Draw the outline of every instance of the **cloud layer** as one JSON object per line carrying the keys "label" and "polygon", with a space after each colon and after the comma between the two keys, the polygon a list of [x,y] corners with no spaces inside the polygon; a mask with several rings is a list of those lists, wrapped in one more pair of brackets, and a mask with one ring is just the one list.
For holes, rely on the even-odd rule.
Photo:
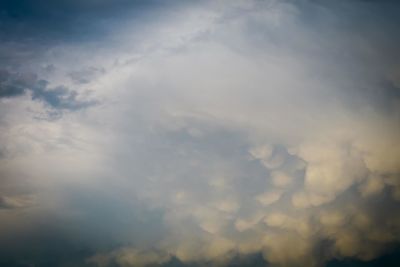
{"label": "cloud layer", "polygon": [[[326,1],[222,1],[148,6],[140,3],[127,5],[123,15],[116,9],[105,10],[106,1],[83,7],[73,2],[68,4],[77,14],[66,16],[72,20],[90,13],[92,32],[84,38],[85,33],[79,32],[71,39],[59,38],[38,42],[41,35],[31,30],[33,44],[16,34],[1,45],[0,52],[12,54],[0,68],[0,233],[1,263],[15,266],[191,266],[339,266],[343,260],[370,261],[397,250],[400,238],[400,112],[399,99],[400,81],[396,11],[400,8],[395,2],[338,1],[333,4]],[[98,25],[104,25],[107,35],[92,34]],[[39,19],[33,15],[20,18],[19,23],[29,26],[26,21]],[[17,27],[8,14],[4,19],[9,27]],[[52,36],[46,29],[40,29],[46,37]],[[19,46],[10,45],[19,39],[23,43]],[[121,14],[103,23],[111,14]],[[48,14],[56,12],[49,4]]]}

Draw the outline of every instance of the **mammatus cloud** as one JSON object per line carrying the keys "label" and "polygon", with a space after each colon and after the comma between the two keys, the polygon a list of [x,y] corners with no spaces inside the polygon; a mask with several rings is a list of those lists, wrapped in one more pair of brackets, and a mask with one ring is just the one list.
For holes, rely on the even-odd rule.
{"label": "mammatus cloud", "polygon": [[[51,46],[51,51],[32,61],[33,66],[41,66],[40,79],[26,71],[0,72],[1,96],[0,172],[4,189],[0,189],[0,231],[19,234],[11,247],[24,251],[19,245],[44,225],[52,225],[55,233],[38,245],[45,251],[54,243],[65,244],[55,254],[61,259],[76,257],[80,260],[64,264],[90,266],[329,266],[333,261],[352,260],[369,262],[398,248],[400,237],[400,135],[399,82],[396,27],[399,23],[392,12],[400,7],[395,2],[375,3],[363,1],[329,3],[305,1],[222,1],[176,5],[163,11],[159,20],[139,22],[133,18],[110,22],[113,33],[99,40],[92,36],[92,42]],[[35,115],[47,108],[73,111],[53,121],[35,119]],[[13,253],[27,263],[63,264],[48,260],[49,255],[42,251],[40,260],[28,253]],[[101,106],[72,90],[70,85],[80,89],[89,88]],[[23,225],[22,219],[31,218],[32,225]],[[11,255],[5,263],[17,262]],[[0,246],[8,243],[0,238]],[[58,87],[48,84],[67,84]]]}

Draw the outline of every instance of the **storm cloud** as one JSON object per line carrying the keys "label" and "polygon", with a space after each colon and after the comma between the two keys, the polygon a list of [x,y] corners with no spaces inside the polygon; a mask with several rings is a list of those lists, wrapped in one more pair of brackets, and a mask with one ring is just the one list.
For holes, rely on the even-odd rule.
{"label": "storm cloud", "polygon": [[283,266],[397,266],[399,262],[400,218],[400,67],[398,30],[400,5],[394,1],[266,1],[147,2],[143,1],[61,1],[59,6],[49,1],[4,2],[0,25],[10,33],[0,45],[0,53],[4,59],[0,68],[0,264],[11,266],[165,266]]}

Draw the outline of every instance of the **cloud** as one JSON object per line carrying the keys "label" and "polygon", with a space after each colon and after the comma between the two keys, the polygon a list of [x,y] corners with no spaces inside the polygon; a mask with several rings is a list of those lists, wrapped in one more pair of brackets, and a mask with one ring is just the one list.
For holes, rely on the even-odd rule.
{"label": "cloud", "polygon": [[87,68],[80,71],[72,71],[69,75],[74,82],[79,84],[80,83],[88,83],[93,79],[100,75],[105,73],[105,70],[101,68],[91,67]]}
{"label": "cloud", "polygon": [[0,199],[0,209],[14,209],[28,207],[34,204],[35,202],[34,196],[28,195],[24,195],[20,196],[1,196]]}
{"label": "cloud", "polygon": [[89,259],[88,261],[96,264],[96,266],[109,266],[110,261],[115,261],[118,266],[134,266],[143,267],[151,265],[160,265],[170,260],[171,256],[167,255],[163,255],[162,253],[158,253],[153,251],[139,251],[133,248],[133,249],[125,248],[114,252],[110,255],[96,255]]}
{"label": "cloud", "polygon": [[[382,16],[391,4],[373,4],[360,1],[329,3],[283,1],[211,2],[180,5],[178,10],[167,9],[151,23],[124,18],[109,25],[113,33],[102,38],[89,36],[91,42],[50,44],[48,53],[42,53],[23,68],[18,64],[0,73],[1,92],[0,121],[3,156],[0,160],[2,190],[0,228],[5,232],[22,234],[15,241],[22,244],[34,232],[41,233],[40,225],[45,220],[55,227],[54,236],[83,250],[79,257],[79,264],[107,266],[235,266],[233,262],[255,258],[254,264],[273,266],[325,266],[334,259],[374,260],[398,245],[400,238],[400,178],[399,107],[394,92],[397,82],[397,40],[395,36],[397,19]],[[35,120],[33,116],[49,109],[62,112],[83,110],[91,105],[85,112],[70,112],[54,121]],[[22,188],[35,194],[35,206],[23,200]],[[26,252],[13,254],[16,259],[24,256],[38,266],[41,261],[32,257]],[[82,4],[72,2],[73,8],[85,13],[92,3]],[[56,255],[68,255],[69,246],[64,246]],[[389,80],[394,88],[389,89],[381,80]],[[50,241],[42,240],[41,247],[50,247]],[[87,96],[88,89],[101,105]],[[31,67],[37,75],[26,74]],[[375,23],[388,30],[383,33]],[[32,222],[32,226],[23,225],[25,221]]]}
{"label": "cloud", "polygon": [[38,100],[42,101],[46,104],[55,109],[66,110],[70,110],[72,111],[81,109],[86,108],[97,103],[91,99],[91,101],[79,100],[77,99],[78,93],[63,86],[59,86],[54,88],[49,89],[47,88],[48,82],[44,80],[39,80],[32,90],[32,100]]}
{"label": "cloud", "polygon": [[32,100],[40,101],[55,110],[67,110],[72,111],[86,108],[97,103],[95,100],[82,100],[78,99],[78,94],[79,93],[64,86],[60,86],[52,88],[48,88],[49,81],[43,80],[38,80],[37,75],[30,73],[11,73],[6,70],[2,70],[0,74],[0,98],[10,98],[24,95],[26,92],[30,92],[32,96]]}
{"label": "cloud", "polygon": [[24,94],[26,89],[32,86],[36,81],[36,75],[29,73],[22,73],[24,74],[16,73],[11,73],[4,69],[0,71],[0,97],[13,97],[18,96]]}

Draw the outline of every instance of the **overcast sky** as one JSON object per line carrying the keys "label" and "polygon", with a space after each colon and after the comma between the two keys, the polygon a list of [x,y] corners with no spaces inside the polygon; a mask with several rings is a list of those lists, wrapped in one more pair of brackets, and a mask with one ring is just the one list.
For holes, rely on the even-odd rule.
{"label": "overcast sky", "polygon": [[381,267],[400,266],[400,3],[396,1],[338,0],[218,0],[214,1],[108,0],[3,0],[0,4],[0,266],[121,267]]}

